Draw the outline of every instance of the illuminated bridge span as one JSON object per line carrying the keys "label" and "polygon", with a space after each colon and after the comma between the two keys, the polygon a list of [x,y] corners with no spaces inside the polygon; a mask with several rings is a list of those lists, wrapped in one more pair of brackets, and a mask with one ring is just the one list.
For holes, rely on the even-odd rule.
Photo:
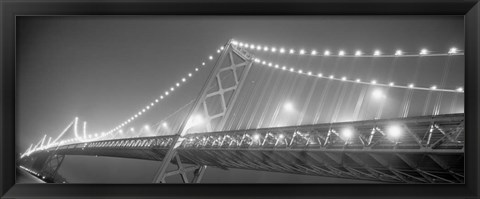
{"label": "illuminated bridge span", "polygon": [[[106,156],[161,161],[153,182],[165,182],[166,177],[179,174],[185,182],[200,182],[206,167],[232,168],[300,174],[397,183],[464,183],[464,144],[465,138],[463,113],[450,113],[457,98],[464,93],[462,87],[448,88],[446,82],[448,71],[444,72],[440,86],[421,87],[410,84],[382,83],[375,80],[367,81],[304,71],[265,61],[249,53],[249,51],[266,51],[274,53],[296,55],[348,57],[382,57],[389,58],[464,55],[455,48],[444,54],[430,54],[424,49],[417,55],[410,55],[397,51],[392,55],[383,55],[378,50],[368,56],[358,51],[351,55],[341,51],[335,56],[326,51],[321,55],[315,51],[277,49],[231,41],[216,51],[220,54],[201,93],[197,98],[155,125],[155,136],[128,135],[136,131],[129,125],[176,89],[171,88],[129,119],[108,131],[93,136],[87,135],[85,122],[83,135],[78,134],[78,117],[56,138],[45,143],[46,137],[26,151],[18,162],[20,168],[48,182],[66,182],[57,172],[66,155]],[[282,105],[268,107],[276,96],[268,93],[269,85],[273,85],[272,93],[280,91],[279,98],[285,99],[295,94],[293,86],[288,89],[277,88],[281,82],[272,83],[272,73],[264,79],[264,86],[258,90],[244,83],[252,80],[247,76],[255,65],[266,66],[263,70],[270,68],[314,78],[315,84],[321,79],[342,84],[332,99],[332,105],[328,105],[328,90],[333,82],[328,82],[320,97],[312,102],[314,87],[301,98],[307,102],[297,111],[292,111],[294,105],[281,99]],[[385,120],[382,114],[384,104],[374,111],[373,118],[367,119],[360,117],[372,111],[362,105],[369,88],[404,89],[403,100],[395,112],[400,114]],[[353,84],[352,90],[360,90],[358,99],[350,109],[352,117],[348,119],[340,119],[340,113],[349,100],[343,99],[347,93],[345,84]],[[422,114],[413,117],[408,114],[412,100],[413,91],[426,92],[427,100]],[[447,112],[441,105],[449,93],[452,97]],[[293,121],[280,117],[282,109],[295,116]],[[73,131],[74,139],[59,140],[69,131]],[[373,97],[386,98],[385,94],[374,89]],[[177,164],[178,170],[167,171],[168,164]],[[187,179],[186,172],[194,172],[194,179]],[[310,112],[309,104],[321,104]],[[325,120],[323,112],[332,112]],[[253,103],[252,112],[246,111]],[[428,109],[430,101],[436,102]],[[335,107],[329,111],[326,106]],[[248,94],[242,94],[244,88]],[[252,97],[258,95],[259,99]]]}

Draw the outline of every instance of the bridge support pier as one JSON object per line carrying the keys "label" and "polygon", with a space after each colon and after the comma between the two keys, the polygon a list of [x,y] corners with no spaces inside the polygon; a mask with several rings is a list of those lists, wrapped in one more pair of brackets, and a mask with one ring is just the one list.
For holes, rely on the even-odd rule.
{"label": "bridge support pier", "polygon": [[[164,159],[164,162],[162,162],[162,165],[167,164],[161,168],[165,168],[165,170],[161,171],[160,172],[157,176],[155,176],[154,182],[161,183],[166,183],[166,178],[170,176],[179,175],[181,176],[183,183],[200,183],[201,180],[206,169],[206,165],[198,165],[186,167],[182,162],[180,157],[178,153],[174,152],[174,158],[170,159],[173,161],[168,161],[168,159]],[[177,170],[175,170],[167,172],[166,169],[171,162],[175,162],[173,163],[177,165]],[[189,180],[188,177],[187,172],[193,172],[194,174],[193,179]]]}
{"label": "bridge support pier", "polygon": [[49,178],[49,182],[50,180],[54,182],[57,175],[59,169],[62,164],[65,157],[65,155],[63,155],[53,154],[47,158],[40,172],[40,174],[46,178]]}

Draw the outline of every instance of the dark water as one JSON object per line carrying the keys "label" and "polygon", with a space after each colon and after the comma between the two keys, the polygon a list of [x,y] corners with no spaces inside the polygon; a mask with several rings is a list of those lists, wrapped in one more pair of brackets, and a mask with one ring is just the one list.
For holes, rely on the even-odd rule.
{"label": "dark water", "polygon": [[[70,183],[151,183],[154,177],[156,170],[159,166],[161,162],[153,161],[120,158],[85,156],[67,156],[64,161],[59,170],[59,174],[65,178]],[[280,173],[237,169],[224,170],[213,167],[208,167],[202,179],[202,183],[373,183],[370,181],[366,181],[345,179],[302,175]],[[39,182],[35,178],[27,176],[22,172],[17,172],[17,183],[26,183]],[[181,177],[178,175],[167,178],[167,183],[181,183]],[[192,179],[193,174],[189,174],[189,179]],[[176,168],[172,165],[171,169]]]}

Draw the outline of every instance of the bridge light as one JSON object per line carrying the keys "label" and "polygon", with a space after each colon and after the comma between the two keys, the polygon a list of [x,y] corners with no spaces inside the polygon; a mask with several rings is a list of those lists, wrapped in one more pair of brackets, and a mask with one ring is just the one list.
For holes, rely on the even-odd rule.
{"label": "bridge light", "polygon": [[266,65],[266,61],[262,61],[262,65]]}
{"label": "bridge light", "polygon": [[275,68],[279,68],[279,65],[277,64],[276,63]]}
{"label": "bridge light", "polygon": [[221,45],[220,50],[224,50],[224,47],[222,46]]}
{"label": "bridge light", "polygon": [[195,67],[195,71],[198,71],[200,69],[196,68]]}
{"label": "bridge light", "polygon": [[312,72],[310,71],[307,73],[310,77],[312,74]]}
{"label": "bridge light", "polygon": [[316,76],[321,77],[324,75],[322,73],[317,73],[319,74]]}
{"label": "bridge light", "polygon": [[132,126],[130,129],[131,132],[134,132],[134,128]]}
{"label": "bridge light", "polygon": [[217,50],[217,53],[220,53],[220,50]]}
{"label": "bridge light", "polygon": [[260,59],[256,58],[253,60],[257,63],[260,63]]}
{"label": "bridge light", "polygon": [[398,56],[404,55],[402,54],[404,53],[400,50],[396,50],[395,55]]}
{"label": "bridge light", "polygon": [[213,60],[213,56],[209,56],[209,60]]}
{"label": "bridge light", "polygon": [[353,131],[349,128],[345,128],[344,130],[343,128],[342,135],[343,137],[347,139],[351,138],[353,135]]}
{"label": "bridge light", "polygon": [[329,50],[325,50],[327,51],[324,51],[324,56],[329,56],[330,55],[330,51]]}
{"label": "bridge light", "polygon": [[355,56],[361,56],[362,54],[363,53],[359,50],[358,50],[355,52]]}
{"label": "bridge light", "polygon": [[172,91],[174,91],[174,88],[172,87],[169,89]]}
{"label": "bridge light", "polygon": [[294,109],[294,107],[292,103],[290,102],[286,102],[284,105],[284,109],[288,111],[293,111]]}
{"label": "bridge light", "polygon": [[304,55],[305,54],[305,50],[301,49],[299,52],[300,55]]}
{"label": "bridge light", "polygon": [[344,56],[345,54],[346,53],[342,50],[340,50],[338,55],[340,56]]}
{"label": "bridge light", "polygon": [[457,48],[453,47],[451,48],[450,49],[448,53],[449,54],[456,54],[458,52]]}
{"label": "bridge light", "polygon": [[202,66],[205,66],[205,62],[202,62]]}
{"label": "bridge light", "polygon": [[168,124],[165,122],[163,122],[162,125],[165,129],[166,128],[168,127]]}
{"label": "bridge light", "polygon": [[408,86],[409,88],[413,88],[414,86],[414,84],[409,84]]}
{"label": "bridge light", "polygon": [[233,45],[238,45],[238,42],[234,40],[231,42]]}
{"label": "bridge light", "polygon": [[436,90],[437,88],[435,85],[431,87],[432,90]]}
{"label": "bridge light", "polygon": [[428,54],[428,50],[426,49],[421,49],[420,53],[418,54],[423,55],[424,55]]}
{"label": "bridge light", "polygon": [[372,96],[376,99],[386,98],[384,97],[386,97],[384,93],[379,89],[377,89],[372,92]]}
{"label": "bridge light", "polygon": [[289,52],[289,54],[294,54],[295,52],[295,50],[294,49],[290,49]]}
{"label": "bridge light", "polygon": [[290,68],[290,72],[294,72],[294,68]]}
{"label": "bridge light", "polygon": [[390,82],[389,85],[390,86],[394,86],[394,82]]}
{"label": "bridge light", "polygon": [[380,56],[381,54],[382,53],[378,50],[375,50],[374,52],[374,56]]}
{"label": "bridge light", "polygon": [[146,125],[145,124],[144,129],[149,130],[150,130],[150,126],[148,125]]}
{"label": "bridge light", "polygon": [[304,72],[302,70],[298,70],[298,73],[301,74]]}
{"label": "bridge light", "polygon": [[279,136],[279,139],[283,139],[284,137],[283,133],[282,135],[281,133]]}
{"label": "bridge light", "polygon": [[204,120],[202,116],[203,115],[197,114],[191,117],[187,123],[186,127],[184,128],[188,129],[190,128],[204,123]]}
{"label": "bridge light", "polygon": [[165,95],[167,95],[168,97],[169,93],[168,90],[167,92],[166,90]]}
{"label": "bridge light", "polygon": [[164,98],[162,94],[160,97],[160,99],[163,99]]}
{"label": "bridge light", "polygon": [[376,80],[372,80],[371,83],[372,84],[376,84],[377,83]]}
{"label": "bridge light", "polygon": [[190,77],[193,75],[190,73],[187,75]]}
{"label": "bridge light", "polygon": [[279,52],[283,54],[284,52],[285,54],[285,49],[284,48],[280,48]]}
{"label": "bridge light", "polygon": [[255,49],[255,45],[253,44],[251,44],[250,47],[250,49],[253,49],[251,50]]}
{"label": "bridge light", "polygon": [[270,63],[269,61],[268,66],[271,67],[272,65],[271,61]]}
{"label": "bridge light", "polygon": [[264,51],[268,51],[269,49],[266,45],[263,49]]}
{"label": "bridge light", "polygon": [[286,66],[284,66],[283,65],[282,70],[286,70]]}
{"label": "bridge light", "polygon": [[142,109],[142,112],[145,112],[145,109]]}
{"label": "bridge light", "polygon": [[398,138],[401,135],[402,131],[400,127],[395,125],[393,126],[388,127],[387,131],[388,135],[394,138]]}
{"label": "bridge light", "polygon": [[346,79],[345,75],[343,78],[342,76],[342,81],[345,81]]}
{"label": "bridge light", "polygon": [[160,101],[157,99],[155,99],[155,103],[158,103]]}
{"label": "bridge light", "polygon": [[260,137],[260,135],[258,134],[254,134],[253,137],[254,140],[258,140]]}
{"label": "bridge light", "polygon": [[247,48],[249,48],[249,44],[247,42],[244,46]]}
{"label": "bridge light", "polygon": [[456,89],[456,91],[461,92],[463,92],[465,90],[461,87],[460,87]]}
{"label": "bridge light", "polygon": [[330,75],[329,78],[332,79],[334,78],[334,75]]}
{"label": "bridge light", "polygon": [[261,50],[262,48],[259,44],[256,48],[256,50]]}
{"label": "bridge light", "polygon": [[239,44],[240,47],[243,47],[244,44],[241,42]]}
{"label": "bridge light", "polygon": [[176,83],[176,86],[179,87],[181,85],[178,83]]}
{"label": "bridge light", "polygon": [[317,51],[316,50],[312,50],[311,53],[311,55],[317,55]]}
{"label": "bridge light", "polygon": [[94,136],[97,137],[98,137],[98,133],[95,133]]}
{"label": "bridge light", "polygon": [[271,50],[272,52],[276,52],[277,49],[274,47],[272,47]]}
{"label": "bridge light", "polygon": [[361,80],[360,79],[356,79],[356,82],[360,82]]}

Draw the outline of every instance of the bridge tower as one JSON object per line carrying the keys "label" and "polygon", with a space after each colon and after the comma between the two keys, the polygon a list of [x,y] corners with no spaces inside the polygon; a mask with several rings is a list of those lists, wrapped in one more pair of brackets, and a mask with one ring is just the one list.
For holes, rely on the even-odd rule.
{"label": "bridge tower", "polygon": [[[159,168],[154,177],[153,183],[166,183],[165,178],[174,175],[181,175],[183,182],[187,183],[191,182],[196,183],[200,182],[207,165],[199,165],[187,168],[183,166],[181,159],[176,150],[184,140],[183,136],[189,133],[186,127],[193,114],[199,113],[205,117],[205,126],[207,132],[217,131],[222,129],[237,99],[237,97],[243,85],[253,63],[253,56],[244,49],[236,45],[232,45],[233,40],[229,40],[223,48],[222,53],[216,61],[214,66],[211,70],[210,74],[199,95],[194,102],[193,106],[189,111],[186,118],[182,122],[173,140],[173,143],[163,159]],[[170,163],[176,164],[179,169],[167,172],[167,168]],[[190,182],[185,172],[194,170],[194,177]],[[234,81],[225,78],[232,75],[234,76]]]}

